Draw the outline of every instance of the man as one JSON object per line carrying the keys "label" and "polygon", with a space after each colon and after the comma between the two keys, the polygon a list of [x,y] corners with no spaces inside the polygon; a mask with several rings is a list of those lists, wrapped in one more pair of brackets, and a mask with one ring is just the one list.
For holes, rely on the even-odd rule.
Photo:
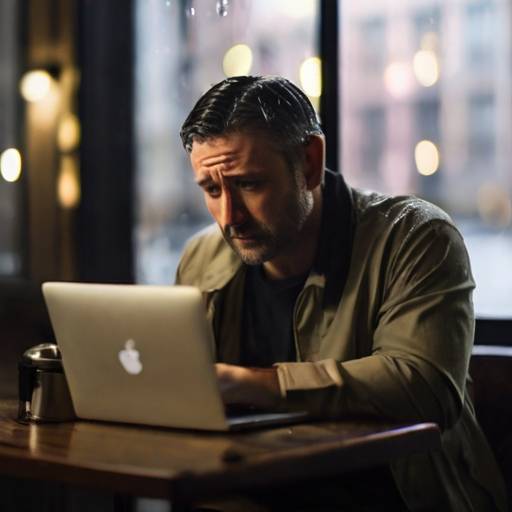
{"label": "man", "polygon": [[[178,270],[177,283],[197,286],[203,291],[216,342],[219,380],[225,403],[306,409],[322,417],[366,415],[402,421],[435,421],[442,430],[442,451],[409,456],[391,464],[392,479],[383,486],[392,486],[400,500],[409,510],[476,511],[505,510],[504,493],[495,462],[476,421],[466,386],[474,323],[471,296],[474,285],[463,240],[447,215],[435,206],[414,197],[391,197],[349,188],[341,176],[324,169],[325,141],[314,111],[306,96],[290,82],[280,77],[234,77],[215,85],[199,100],[182,127],[181,137],[190,156],[196,182],[203,189],[207,208],[218,225],[189,241]],[[369,494],[385,480],[384,471],[368,484]]]}

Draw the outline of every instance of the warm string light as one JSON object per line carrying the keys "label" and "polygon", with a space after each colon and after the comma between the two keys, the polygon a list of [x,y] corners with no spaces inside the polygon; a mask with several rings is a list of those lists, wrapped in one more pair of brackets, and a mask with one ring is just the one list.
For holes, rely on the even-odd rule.
{"label": "warm string light", "polygon": [[31,102],[38,102],[44,99],[50,91],[54,81],[49,72],[45,70],[39,69],[37,70],[31,70],[24,74],[20,82],[20,91],[24,100]]}
{"label": "warm string light", "polygon": [[3,179],[8,182],[11,183],[18,181],[21,175],[22,165],[22,161],[20,152],[15,148],[8,148],[0,154],[0,173]]}
{"label": "warm string light", "polygon": [[[61,113],[56,130],[56,140],[58,149],[60,153],[60,164],[56,186],[57,190],[57,196],[60,206],[65,209],[75,208],[80,203],[80,183],[78,157],[75,153],[80,143],[80,124],[78,118],[71,111],[71,98],[77,79],[76,72],[71,68],[59,69],[59,81],[54,79],[49,71],[43,69],[31,70],[24,74],[20,82],[20,91],[24,99],[28,102],[37,104],[37,108],[53,116],[60,111]],[[17,150],[12,148],[2,153],[0,164],[1,176],[8,181],[17,181],[21,173],[21,156]]]}
{"label": "warm string light", "polygon": [[69,152],[74,150],[79,146],[81,130],[79,120],[73,113],[65,113],[62,117],[59,123],[57,134],[57,141],[60,151],[65,152]]}
{"label": "warm string light", "polygon": [[58,199],[61,206],[66,209],[72,209],[79,205],[81,195],[78,165],[77,159],[69,155],[63,155],[61,159],[61,166],[58,179],[57,186]]}
{"label": "warm string light", "polygon": [[60,85],[62,89],[62,98],[61,115],[57,129],[57,145],[61,153],[60,162],[60,167],[57,182],[57,195],[60,206],[65,209],[72,209],[78,206],[81,198],[79,164],[79,158],[77,152],[80,142],[80,135],[81,131],[78,117],[72,112],[72,98],[78,79],[77,73],[71,68],[66,68],[62,70]]}

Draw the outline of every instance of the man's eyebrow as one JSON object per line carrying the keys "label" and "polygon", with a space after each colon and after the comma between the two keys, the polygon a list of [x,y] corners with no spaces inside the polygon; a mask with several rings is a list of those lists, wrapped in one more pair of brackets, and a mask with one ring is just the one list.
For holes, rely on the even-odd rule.
{"label": "man's eyebrow", "polygon": [[205,186],[213,182],[213,180],[210,176],[206,176],[195,180],[196,184],[204,188],[204,186]]}
{"label": "man's eyebrow", "polygon": [[[243,172],[241,171],[232,173],[223,177],[224,180],[229,181],[240,179],[248,179],[261,178],[261,174],[258,171],[254,170],[252,171],[247,171]],[[201,177],[195,180],[196,184],[202,187],[210,184],[216,182],[211,176],[207,175],[208,176]]]}

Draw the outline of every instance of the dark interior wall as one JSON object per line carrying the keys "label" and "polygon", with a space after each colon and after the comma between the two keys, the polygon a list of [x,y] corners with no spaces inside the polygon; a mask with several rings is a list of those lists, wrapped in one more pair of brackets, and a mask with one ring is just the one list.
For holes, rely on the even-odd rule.
{"label": "dark interior wall", "polygon": [[20,145],[23,149],[24,161],[23,186],[25,190],[23,205],[23,229],[26,240],[24,256],[26,262],[21,276],[0,279],[0,397],[14,397],[17,393],[17,362],[24,350],[33,345],[54,339],[40,287],[44,280],[72,280],[118,282],[131,282],[133,278],[132,227],[133,192],[132,187],[132,94],[133,83],[132,20],[131,2],[111,2],[55,0],[25,0],[20,2],[19,31],[20,75],[29,68],[49,68],[60,70],[73,65],[81,70],[80,113],[82,125],[81,165],[82,197],[78,211],[66,210],[59,207],[56,189],[59,161],[56,137],[57,118],[43,124],[36,105],[27,105],[19,99]]}
{"label": "dark interior wall", "polygon": [[[18,276],[0,278],[0,397],[4,398],[17,396],[17,361],[24,350],[32,345],[52,340],[53,336],[40,288],[41,281],[60,278],[61,259],[60,214],[57,206],[55,180],[57,163],[54,120],[40,116],[37,105],[29,105],[22,101],[17,87],[12,93],[12,101],[19,105],[15,138],[22,153],[23,166],[20,184],[23,189],[20,217],[20,236],[23,240],[23,268]],[[23,0],[16,3],[18,11],[16,18],[11,20],[19,34],[17,51],[19,78],[28,69],[69,64],[71,48],[69,14],[72,3],[66,0]]]}
{"label": "dark interior wall", "polygon": [[17,362],[24,350],[36,344],[54,340],[46,309],[38,284],[20,280],[13,280],[0,283],[0,345],[1,349],[0,366],[0,398],[17,398]]}
{"label": "dark interior wall", "polygon": [[82,199],[78,211],[64,209],[59,206],[56,188],[60,157],[56,142],[56,133],[59,111],[50,119],[40,115],[39,106],[19,101],[19,145],[22,149],[24,164],[22,179],[24,191],[22,222],[25,240],[24,268],[20,277],[0,279],[0,397],[14,397],[17,393],[17,362],[25,348],[54,339],[40,287],[44,280],[70,280],[132,282],[133,262],[131,235],[133,199],[132,184],[132,89],[133,85],[132,18],[131,2],[102,2],[82,0],[24,0],[19,2],[19,18],[11,21],[19,24],[19,75],[31,68],[54,69],[57,82],[62,78],[62,70],[77,67],[81,70],[80,113],[82,125],[81,165]]}

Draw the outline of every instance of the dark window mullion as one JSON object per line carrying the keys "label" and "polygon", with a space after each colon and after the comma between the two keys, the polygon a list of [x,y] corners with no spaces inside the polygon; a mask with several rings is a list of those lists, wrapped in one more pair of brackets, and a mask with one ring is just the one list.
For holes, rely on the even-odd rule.
{"label": "dark window mullion", "polygon": [[320,51],[322,59],[322,75],[323,91],[320,103],[320,109],[322,124],[326,139],[327,150],[326,154],[327,166],[333,170],[338,170],[338,165],[341,149],[339,145],[339,121],[338,117],[340,92],[339,75],[338,42],[339,33],[338,26],[338,0],[321,0],[320,5]]}

